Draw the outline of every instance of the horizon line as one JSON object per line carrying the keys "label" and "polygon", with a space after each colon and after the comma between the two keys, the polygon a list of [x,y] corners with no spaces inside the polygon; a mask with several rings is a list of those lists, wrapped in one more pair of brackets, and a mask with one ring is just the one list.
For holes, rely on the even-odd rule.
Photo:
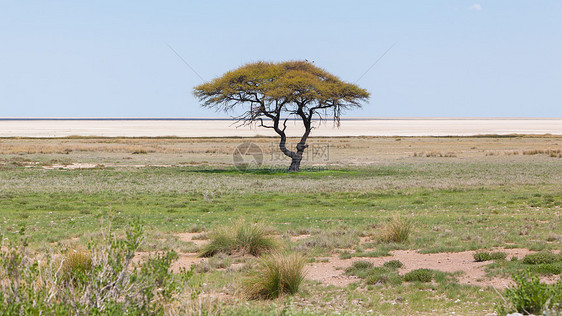
{"label": "horizon line", "polygon": [[[93,121],[97,120],[102,121],[109,121],[113,120],[117,121],[121,120],[126,121],[181,121],[195,121],[199,120],[218,121],[236,121],[236,118],[228,117],[0,117],[0,121],[38,121],[42,120],[47,121]],[[345,120],[561,120],[562,117],[509,117],[505,116],[495,117],[453,117],[455,116],[449,117],[427,116],[429,117],[343,117],[339,120],[347,121]],[[328,121],[332,121],[331,117],[323,120]],[[300,120],[297,118],[288,118],[291,120]],[[318,118],[313,120],[319,120]]]}

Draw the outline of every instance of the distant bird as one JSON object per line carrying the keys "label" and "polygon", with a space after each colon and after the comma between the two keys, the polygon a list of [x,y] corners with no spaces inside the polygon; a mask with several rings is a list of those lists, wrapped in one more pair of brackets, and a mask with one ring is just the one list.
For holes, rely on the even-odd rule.
{"label": "distant bird", "polygon": [[310,61],[307,59],[305,59],[305,63],[306,62],[314,64],[314,61]]}

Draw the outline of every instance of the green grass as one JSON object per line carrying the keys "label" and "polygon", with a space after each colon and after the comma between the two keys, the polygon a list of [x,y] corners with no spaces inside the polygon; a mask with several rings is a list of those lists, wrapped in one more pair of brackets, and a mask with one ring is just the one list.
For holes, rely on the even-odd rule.
{"label": "green grass", "polygon": [[[346,233],[352,231],[375,235],[382,228],[389,215],[406,213],[415,217],[415,231],[410,235],[408,247],[426,252],[473,250],[503,246],[507,243],[513,243],[515,247],[527,247],[555,249],[558,244],[547,242],[550,232],[562,234],[559,218],[553,217],[551,208],[536,208],[528,205],[536,192],[554,191],[555,187],[543,186],[527,186],[508,188],[465,188],[457,190],[441,190],[411,189],[399,191],[353,192],[287,193],[269,192],[258,194],[250,192],[240,194],[224,193],[209,194],[192,192],[176,193],[156,193],[137,191],[133,186],[126,191],[95,193],[61,191],[56,193],[0,191],[0,215],[3,219],[0,227],[6,234],[15,233],[22,224],[34,232],[31,241],[36,243],[44,240],[51,242],[84,235],[98,226],[96,218],[103,216],[113,217],[114,225],[119,227],[134,217],[140,217],[150,223],[150,228],[162,232],[185,232],[195,224],[211,228],[245,216],[270,222],[278,231],[308,229],[324,231],[339,230],[346,232],[344,248],[358,242],[357,235]],[[341,239],[325,238],[317,235],[312,237],[318,241],[310,246],[322,248],[340,247]],[[419,206],[413,202],[419,199],[427,200],[427,205]],[[331,239],[338,242],[325,242]],[[534,218],[530,224],[528,218]]]}
{"label": "green grass", "polygon": [[[338,252],[347,258],[387,256],[393,249],[414,249],[423,253],[488,249],[495,247],[530,248],[536,250],[554,250],[562,248],[556,237],[562,235],[562,223],[559,215],[562,208],[562,165],[557,161],[544,160],[536,161],[479,162],[471,161],[446,162],[425,160],[421,163],[397,161],[366,167],[325,167],[321,169],[306,169],[298,174],[275,170],[254,170],[244,173],[229,167],[107,168],[88,170],[46,170],[4,164],[0,173],[0,233],[13,240],[24,225],[30,237],[31,248],[38,252],[52,243],[68,243],[71,238],[90,239],[102,221],[110,219],[114,229],[122,229],[132,218],[141,218],[146,225],[147,237],[143,251],[170,249],[181,251],[196,251],[197,246],[180,240],[173,234],[183,232],[204,232],[210,237],[216,228],[231,225],[241,217],[272,224],[272,233],[287,237],[281,241],[289,249],[316,256],[331,255]],[[289,299],[281,298],[267,302],[214,303],[215,309],[228,314],[276,314],[286,310],[294,314],[323,314],[335,312],[363,314],[370,310],[383,314],[425,314],[454,311],[458,314],[490,314],[498,297],[493,290],[457,284],[444,274],[434,271],[431,282],[403,282],[395,267],[387,265],[356,270],[364,278],[355,285],[345,288],[328,287],[309,281],[302,282],[299,292]],[[205,291],[238,293],[242,273],[230,268],[236,258],[220,256],[209,259],[208,267],[200,266],[200,283],[206,285]],[[546,275],[554,275],[561,263],[526,264],[520,261],[499,260],[489,264],[489,275],[509,276],[518,271],[529,268]],[[393,216],[411,219],[413,228],[405,242],[382,242],[377,240],[378,235]],[[290,241],[288,236],[311,234],[308,238]],[[366,236],[375,242],[359,246],[359,239]],[[254,270],[253,261],[248,261],[243,271]],[[9,161],[13,157],[0,157]]]}

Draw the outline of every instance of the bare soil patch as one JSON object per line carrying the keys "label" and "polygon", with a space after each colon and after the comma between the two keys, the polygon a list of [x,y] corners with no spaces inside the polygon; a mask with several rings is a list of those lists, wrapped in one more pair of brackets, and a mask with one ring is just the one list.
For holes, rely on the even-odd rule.
{"label": "bare soil patch", "polygon": [[180,241],[185,242],[190,242],[194,244],[196,245],[194,246],[200,247],[208,243],[208,240],[204,239],[199,239],[198,237],[203,233],[194,233],[184,232],[186,233],[181,233],[175,234],[179,239]]}
{"label": "bare soil patch", "polygon": [[69,170],[82,169],[92,169],[98,167],[98,164],[88,163],[73,163],[68,165],[62,164],[58,164],[47,166],[42,166],[43,169],[51,170],[58,169],[65,169]]}
{"label": "bare soil patch", "polygon": [[[482,286],[493,286],[497,288],[505,288],[511,284],[511,280],[502,278],[486,278],[485,266],[492,262],[476,262],[473,257],[474,251],[470,251],[450,253],[443,253],[421,254],[414,250],[397,250],[391,252],[391,256],[374,258],[366,257],[367,258],[360,257],[349,259],[342,259],[335,255],[331,257],[323,258],[318,258],[321,260],[327,260],[327,262],[316,262],[309,264],[308,279],[319,281],[328,285],[341,286],[346,286],[359,280],[357,277],[344,275],[345,268],[352,265],[354,261],[362,260],[371,262],[376,266],[382,266],[385,262],[393,260],[398,260],[402,262],[404,266],[399,269],[400,275],[416,269],[425,268],[437,270],[444,272],[452,273],[460,271],[464,273],[458,277],[458,283]],[[515,257],[519,259],[532,252],[527,249],[504,249],[500,248],[494,250],[508,253],[508,258]]]}

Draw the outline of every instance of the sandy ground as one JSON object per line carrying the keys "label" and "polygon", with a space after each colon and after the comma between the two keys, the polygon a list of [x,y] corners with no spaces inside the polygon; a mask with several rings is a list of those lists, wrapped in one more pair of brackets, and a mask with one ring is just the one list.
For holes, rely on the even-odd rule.
{"label": "sandy ground", "polygon": [[[316,262],[307,265],[307,279],[320,282],[324,284],[342,287],[361,280],[357,277],[344,274],[346,268],[351,266],[353,262],[361,260],[371,262],[375,266],[381,266],[386,262],[393,260],[399,260],[404,266],[398,270],[402,275],[410,271],[423,268],[432,269],[450,273],[463,272],[457,278],[460,284],[476,285],[484,287],[492,286],[498,289],[502,289],[512,285],[511,279],[498,277],[486,278],[485,266],[493,262],[476,262],[473,257],[474,251],[469,251],[450,253],[443,253],[421,254],[414,250],[396,250],[390,252],[391,256],[373,258],[369,257],[358,257],[350,259],[341,259],[338,254],[328,257],[317,258]],[[188,269],[193,265],[201,264],[208,259],[198,257],[198,253],[181,253],[178,260],[173,264],[172,269],[178,271],[183,268]],[[514,257],[521,259],[526,255],[533,252],[526,249],[515,249],[495,248],[494,251],[501,251],[507,253],[507,259]],[[192,242],[198,246],[204,245],[208,240],[192,239],[201,233],[182,233],[177,235],[183,242]],[[291,236],[292,241],[310,237],[310,235]],[[148,255],[143,253],[139,257]],[[552,279],[547,281],[556,282]]]}
{"label": "sandy ground", "polygon": [[[271,129],[251,127],[244,127],[236,128],[232,121],[222,120],[164,120],[160,121],[152,120],[105,120],[101,121],[91,120],[84,121],[22,120],[0,120],[0,137],[60,137],[76,135],[83,136],[134,137],[145,136],[149,137],[164,136],[193,137],[230,137],[277,136]],[[321,125],[313,131],[313,136],[465,136],[487,134],[547,134],[562,135],[562,119],[357,119],[347,120],[343,119],[340,128],[334,128],[331,122]],[[300,122],[288,122],[288,136],[300,136],[302,132]]]}
{"label": "sandy ground", "polygon": [[[358,260],[367,261],[372,263],[376,266],[382,266],[385,262],[393,260],[399,260],[405,265],[399,269],[400,274],[404,274],[410,271],[423,268],[438,270],[444,272],[452,273],[460,271],[464,273],[458,277],[458,283],[482,286],[493,286],[497,288],[504,288],[511,284],[510,279],[498,278],[486,278],[485,266],[493,262],[476,262],[473,258],[474,251],[470,251],[450,253],[443,253],[423,254],[419,253],[414,250],[397,250],[391,252],[391,256],[372,258],[363,258],[341,259],[336,255],[331,257],[318,259],[329,260],[326,262],[316,262],[311,264],[307,277],[312,280],[319,281],[326,284],[338,286],[345,286],[359,280],[357,277],[344,275],[344,270]],[[515,257],[520,259],[530,252],[528,249],[495,249],[508,253],[508,258]]]}

